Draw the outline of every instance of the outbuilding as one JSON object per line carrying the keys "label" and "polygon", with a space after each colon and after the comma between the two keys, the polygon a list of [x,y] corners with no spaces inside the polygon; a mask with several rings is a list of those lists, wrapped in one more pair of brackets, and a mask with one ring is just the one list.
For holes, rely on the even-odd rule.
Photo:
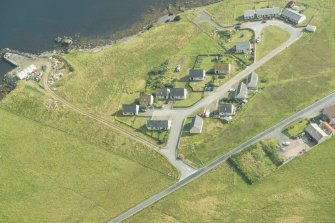
{"label": "outbuilding", "polygon": [[317,28],[316,26],[311,25],[307,25],[305,29],[306,31],[311,32],[316,32]]}
{"label": "outbuilding", "polygon": [[329,138],[329,134],[328,136],[316,123],[310,123],[305,130],[306,133],[314,139],[317,143],[321,143],[327,139]]}
{"label": "outbuilding", "polygon": [[193,134],[200,134],[202,133],[203,123],[203,119],[199,116],[198,115],[192,119],[192,126],[190,130],[190,133]]}

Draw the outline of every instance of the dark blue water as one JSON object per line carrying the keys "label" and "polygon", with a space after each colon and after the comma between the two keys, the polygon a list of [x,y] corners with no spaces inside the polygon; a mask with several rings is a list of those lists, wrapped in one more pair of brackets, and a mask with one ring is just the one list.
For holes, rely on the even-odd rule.
{"label": "dark blue water", "polygon": [[[54,42],[55,37],[64,35],[71,36],[78,34],[82,37],[97,37],[108,36],[113,33],[129,28],[134,24],[141,20],[151,7],[163,7],[175,2],[175,0],[0,0],[0,49],[5,48],[9,48],[34,53],[54,49],[56,46]],[[4,65],[4,61],[0,61],[0,75],[11,69],[10,65]]]}

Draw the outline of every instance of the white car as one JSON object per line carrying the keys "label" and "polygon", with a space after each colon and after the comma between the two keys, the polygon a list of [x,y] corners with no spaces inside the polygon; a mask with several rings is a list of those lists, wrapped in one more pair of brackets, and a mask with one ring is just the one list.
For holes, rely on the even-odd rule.
{"label": "white car", "polygon": [[286,141],[282,142],[282,145],[285,146],[289,146],[291,144],[289,143],[291,142]]}

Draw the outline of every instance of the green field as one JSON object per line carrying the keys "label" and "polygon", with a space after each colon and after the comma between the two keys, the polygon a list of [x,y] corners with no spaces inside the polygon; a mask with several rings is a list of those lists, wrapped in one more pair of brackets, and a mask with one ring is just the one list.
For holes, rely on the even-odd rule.
{"label": "green field", "polygon": [[[196,144],[196,153],[203,163],[207,163],[232,149],[278,122],[304,108],[319,99],[333,92],[335,88],[335,78],[334,74],[335,66],[335,34],[334,30],[328,27],[335,27],[335,20],[328,19],[335,8],[334,1],[325,1],[322,5],[312,1],[305,1],[320,12],[313,20],[313,24],[317,25],[318,29],[317,33],[305,33],[303,37],[297,42],[256,71],[258,73],[260,81],[260,90],[249,102],[246,106],[229,125],[216,124],[220,127],[215,128],[209,133],[203,136],[197,137],[185,137],[182,141],[181,145],[191,143]],[[193,165],[200,165],[198,158],[193,157],[187,146],[182,146],[181,150],[184,154],[186,159],[190,160]]]}
{"label": "green field", "polygon": [[335,189],[333,177],[335,173],[335,164],[333,161],[335,158],[335,138],[332,138],[305,155],[294,160],[288,164],[265,177],[257,183],[252,185],[246,184],[240,176],[230,167],[226,164],[221,165],[216,169],[153,205],[131,218],[125,222],[144,222],[148,223],[161,222],[167,223],[188,222],[265,222],[283,222],[287,223],[302,222],[312,223],[317,222],[335,222],[335,216],[334,208],[335,204]]}
{"label": "green field", "polygon": [[149,196],[158,192],[169,185],[175,182],[175,180],[154,167],[149,168],[129,159],[120,157],[85,140],[50,127],[46,127],[37,122],[17,116],[0,109],[1,122],[0,137],[0,222],[103,222],[115,216]]}
{"label": "green field", "polygon": [[256,45],[256,50],[257,60],[261,59],[273,50],[278,47],[289,39],[290,36],[288,32],[274,26],[269,26],[265,28],[264,28],[262,32],[261,43],[260,43]]}

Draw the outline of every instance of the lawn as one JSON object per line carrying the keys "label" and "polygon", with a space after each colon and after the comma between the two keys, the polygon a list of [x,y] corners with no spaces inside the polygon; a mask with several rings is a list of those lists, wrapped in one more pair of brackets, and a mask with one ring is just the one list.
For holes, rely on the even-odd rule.
{"label": "lawn", "polygon": [[262,38],[261,43],[257,44],[256,45],[256,52],[257,60],[261,59],[262,58],[273,50],[278,47],[289,39],[290,36],[288,32],[281,29],[275,26],[268,26],[262,30]]}
{"label": "lawn", "polygon": [[[196,151],[203,163],[207,163],[232,149],[261,132],[309,105],[334,91],[335,87],[335,78],[334,74],[335,66],[335,34],[334,30],[328,27],[335,27],[335,20],[330,20],[329,17],[335,8],[334,1],[326,1],[320,5],[313,1],[306,2],[323,13],[320,13],[314,17],[313,22],[319,29],[316,33],[305,33],[303,37],[297,42],[256,71],[259,75],[260,82],[260,91],[250,100],[248,104],[229,125],[224,125],[214,129],[206,135],[195,138],[190,138],[186,137],[182,139],[181,144],[196,144]],[[185,154],[185,158],[199,166],[198,159],[192,158],[191,152],[187,151],[187,146],[182,146],[181,151]]]}
{"label": "lawn", "polygon": [[296,139],[300,134],[304,132],[305,128],[308,126],[309,122],[309,121],[305,119],[300,119],[302,120],[298,120],[290,124],[284,128],[283,133],[287,135],[289,137],[293,139]]}
{"label": "lawn", "polygon": [[189,94],[188,95],[186,100],[176,100],[173,105],[174,108],[189,107],[193,105],[202,99],[203,96],[203,92],[192,92]]}
{"label": "lawn", "polygon": [[[47,127],[35,121],[20,117],[0,109],[1,122],[0,137],[0,222],[104,222],[117,215],[146,198],[158,192],[176,181],[172,178],[161,172],[154,166],[149,168],[129,159],[118,156],[85,140],[51,127]],[[132,147],[133,150],[140,149]]]}
{"label": "lawn", "polygon": [[335,222],[335,216],[334,208],[335,204],[335,188],[334,184],[335,164],[335,154],[334,150],[335,144],[335,138],[332,138],[305,155],[296,159],[269,175],[265,177],[260,181],[252,185],[246,184],[240,176],[231,168],[225,163],[209,173],[153,205],[126,221],[127,222],[144,222],[149,223],[160,222],[164,223],[191,222],[265,222],[311,222]]}

